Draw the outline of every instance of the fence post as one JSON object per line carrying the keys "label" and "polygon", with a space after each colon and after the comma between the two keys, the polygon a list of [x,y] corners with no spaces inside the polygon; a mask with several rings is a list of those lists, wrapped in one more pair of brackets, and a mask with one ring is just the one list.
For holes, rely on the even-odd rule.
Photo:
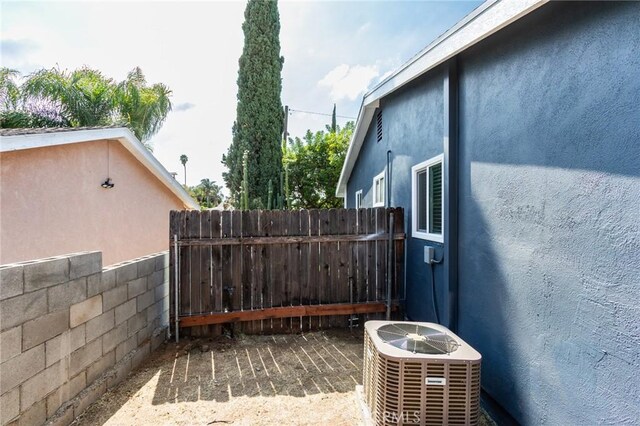
{"label": "fence post", "polygon": [[175,339],[177,344],[179,341],[179,310],[178,306],[179,300],[179,294],[178,296],[179,286],[178,282],[179,280],[179,268],[180,262],[179,255],[178,242],[178,238],[177,234],[174,234],[174,294],[175,316]]}

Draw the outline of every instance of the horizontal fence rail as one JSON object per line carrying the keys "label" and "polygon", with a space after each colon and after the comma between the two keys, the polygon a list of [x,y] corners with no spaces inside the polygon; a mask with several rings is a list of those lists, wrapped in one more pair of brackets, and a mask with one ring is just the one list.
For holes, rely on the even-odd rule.
{"label": "horizontal fence rail", "polygon": [[[250,333],[279,330],[311,329],[353,324],[357,315],[384,313],[390,299],[394,310],[403,291],[404,257],[404,217],[402,208],[371,208],[367,209],[353,209],[238,211],[171,211],[170,216],[171,253],[170,258],[170,287],[172,320],[183,333],[188,329],[191,334],[202,335],[220,332],[220,324],[236,322],[242,331]],[[389,285],[391,289],[390,298],[387,290]]]}

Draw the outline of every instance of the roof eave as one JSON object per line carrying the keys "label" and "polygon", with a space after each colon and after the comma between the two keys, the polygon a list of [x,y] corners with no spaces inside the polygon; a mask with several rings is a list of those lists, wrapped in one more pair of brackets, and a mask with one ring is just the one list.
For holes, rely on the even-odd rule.
{"label": "roof eave", "polygon": [[346,193],[346,187],[357,158],[372,117],[365,114],[367,108],[378,104],[381,99],[443,63],[543,5],[551,0],[520,0],[516,1],[488,0],[477,8],[388,77],[363,96],[363,100],[358,117],[355,130],[347,153],[336,191],[336,197],[344,197]]}

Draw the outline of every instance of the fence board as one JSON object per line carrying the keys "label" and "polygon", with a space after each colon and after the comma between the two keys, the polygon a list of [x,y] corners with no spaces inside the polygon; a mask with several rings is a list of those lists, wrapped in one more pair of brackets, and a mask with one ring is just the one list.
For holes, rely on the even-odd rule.
{"label": "fence board", "polygon": [[[319,251],[320,243],[309,243],[309,268],[310,272],[309,279],[309,305],[316,305],[320,303],[320,271],[321,267],[320,262]],[[318,236],[320,233],[319,227],[320,221],[320,211],[316,209],[309,210],[309,236]],[[311,316],[309,319],[309,328],[314,330],[317,329],[320,325],[318,316]]]}
{"label": "fence board", "polygon": [[[237,326],[246,333],[254,333],[281,330],[295,331],[349,325],[353,315],[368,315],[381,310],[356,307],[370,303],[386,303],[386,275],[392,279],[392,299],[397,301],[404,290],[404,222],[402,209],[370,209],[331,209],[291,211],[236,211],[230,212],[208,211],[170,212],[170,237],[178,235],[178,259],[174,250],[170,256],[170,281],[173,285],[175,269],[179,272],[179,292],[176,296],[171,286],[171,307],[177,299],[181,327],[189,326],[191,335],[216,334],[221,333],[221,323],[240,321]],[[395,216],[391,268],[388,272],[388,216],[392,211]]]}

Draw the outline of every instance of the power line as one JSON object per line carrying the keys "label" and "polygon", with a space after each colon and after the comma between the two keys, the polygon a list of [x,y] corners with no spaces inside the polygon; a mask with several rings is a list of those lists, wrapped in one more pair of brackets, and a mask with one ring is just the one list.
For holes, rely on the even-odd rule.
{"label": "power line", "polygon": [[[290,114],[294,112],[318,115],[327,116],[332,116],[332,114],[317,112],[298,110],[289,108],[289,112]],[[356,118],[357,117],[353,117],[338,115],[335,116],[338,118],[353,119],[355,120]]]}

